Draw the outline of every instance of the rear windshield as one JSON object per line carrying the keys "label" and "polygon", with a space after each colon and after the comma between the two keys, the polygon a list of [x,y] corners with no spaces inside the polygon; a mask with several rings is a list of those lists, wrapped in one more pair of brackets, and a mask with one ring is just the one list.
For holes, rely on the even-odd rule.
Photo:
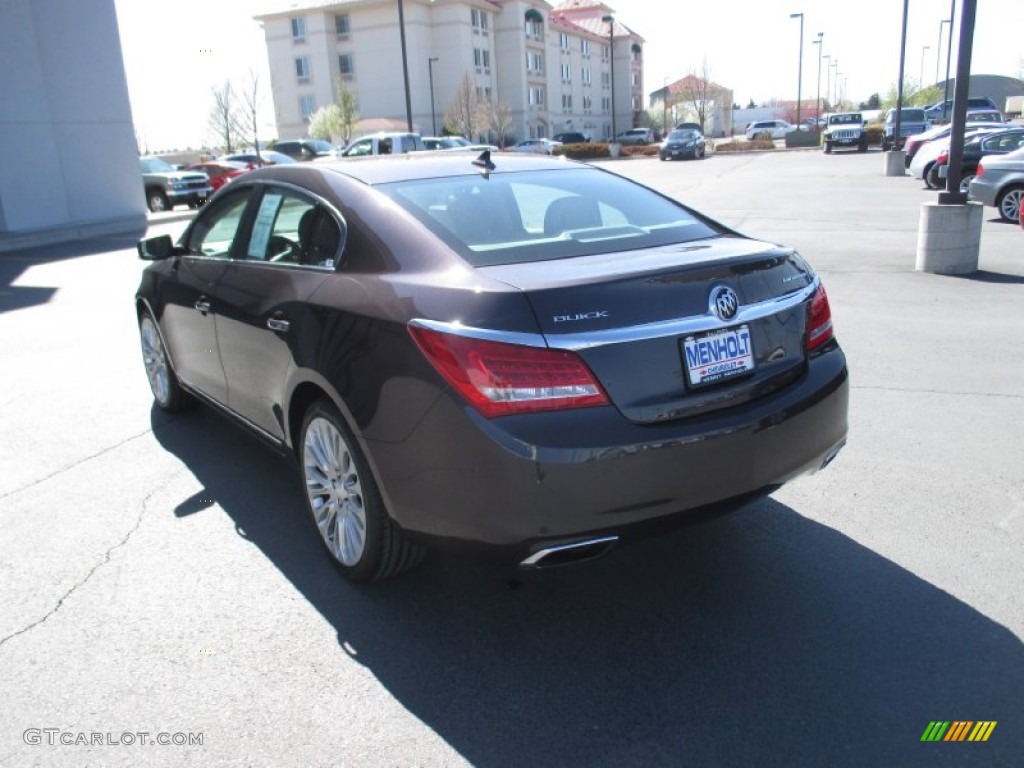
{"label": "rear windshield", "polygon": [[858,113],[856,114],[844,114],[834,115],[829,118],[829,124],[833,125],[842,124],[855,124],[859,125],[863,123],[862,116]]}
{"label": "rear windshield", "polygon": [[[911,109],[905,108],[900,111],[900,118],[901,122],[925,122],[926,120],[925,114],[923,109]],[[896,118],[896,112],[894,109],[889,116],[889,122],[895,122]]]}
{"label": "rear windshield", "polygon": [[505,173],[393,182],[378,187],[427,226],[474,267],[548,260],[682,243],[718,235],[723,232],[684,207],[648,189],[613,174],[593,169],[578,169]]}

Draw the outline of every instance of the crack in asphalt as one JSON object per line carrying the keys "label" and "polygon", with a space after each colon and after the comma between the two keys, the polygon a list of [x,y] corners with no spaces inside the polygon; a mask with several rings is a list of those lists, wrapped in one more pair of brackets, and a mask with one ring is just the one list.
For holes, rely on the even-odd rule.
{"label": "crack in asphalt", "polygon": [[25,485],[0,494],[0,500],[4,499],[52,479],[57,476],[125,445],[154,431],[150,428],[104,448],[88,456],[83,457],[66,466],[56,470],[45,476],[32,481]]}
{"label": "crack in asphalt", "polygon": [[137,518],[133,526],[120,541],[106,550],[100,562],[93,566],[84,578],[69,589],[45,615],[26,626],[0,639],[0,648],[9,641],[24,634],[41,625],[58,612],[67,600],[79,589],[89,582],[99,569],[110,562],[113,553],[127,544],[130,539],[140,527],[150,499],[173,482],[179,476],[176,474],[152,490],[142,500]]}
{"label": "crack in asphalt", "polygon": [[962,396],[1011,399],[1024,399],[1024,394],[1000,393],[930,389],[907,388],[876,385],[851,385],[851,389],[909,393],[920,394],[929,394],[955,396]]}

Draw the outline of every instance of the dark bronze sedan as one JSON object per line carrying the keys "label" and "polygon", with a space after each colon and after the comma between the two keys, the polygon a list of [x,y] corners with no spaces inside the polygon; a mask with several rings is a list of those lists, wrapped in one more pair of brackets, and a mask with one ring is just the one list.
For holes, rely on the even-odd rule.
{"label": "dark bronze sedan", "polygon": [[684,522],[709,506],[730,507],[825,466],[846,442],[848,389],[846,360],[833,334],[828,298],[817,274],[793,249],[744,237],[641,185],[588,165],[533,156],[413,155],[274,167],[248,172],[218,192],[174,245],[168,236],[141,241],[138,253],[152,263],[144,272],[136,299],[146,371],[158,406],[173,411],[196,399],[213,405],[299,461],[311,516],[334,563],[354,581],[387,577],[416,563],[430,542],[470,542],[536,567],[592,557],[652,522]]}

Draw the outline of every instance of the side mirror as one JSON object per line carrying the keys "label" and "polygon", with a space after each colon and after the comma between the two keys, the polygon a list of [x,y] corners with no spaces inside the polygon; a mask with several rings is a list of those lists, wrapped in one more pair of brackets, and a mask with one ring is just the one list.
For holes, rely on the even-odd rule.
{"label": "side mirror", "polygon": [[154,261],[165,259],[175,255],[175,250],[172,239],[170,235],[163,235],[142,240],[137,243],[137,249],[140,260]]}

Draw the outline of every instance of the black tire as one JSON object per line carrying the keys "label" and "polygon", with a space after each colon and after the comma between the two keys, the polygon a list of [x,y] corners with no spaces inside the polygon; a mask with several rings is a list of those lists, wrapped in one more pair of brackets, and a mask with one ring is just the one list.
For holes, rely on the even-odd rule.
{"label": "black tire", "polygon": [[188,208],[192,210],[194,210],[198,208],[200,204],[196,201],[192,201],[187,204]]}
{"label": "black tire", "polygon": [[147,204],[150,211],[155,213],[172,210],[172,207],[165,193],[158,188],[152,188],[147,191]]}
{"label": "black tire", "polygon": [[832,143],[827,141],[824,144],[824,153],[829,155],[832,151]]}
{"label": "black tire", "polygon": [[[405,539],[388,514],[375,479],[353,434],[333,403],[324,398],[313,403],[304,417],[296,448],[306,489],[305,497],[309,518],[332,564],[348,579],[355,582],[375,581],[391,577],[417,565],[425,554],[423,548]],[[361,546],[355,547],[349,535],[362,536]]]}
{"label": "black tire", "polygon": [[1024,200],[1024,186],[1011,186],[1001,192],[996,201],[996,206],[1001,218],[1005,221],[1011,223],[1015,223],[1019,222],[1021,205]]}
{"label": "black tire", "polygon": [[926,173],[926,184],[932,189],[945,189],[945,179],[942,179],[938,174],[938,165],[933,163]]}
{"label": "black tire", "polygon": [[664,162],[666,160],[666,156],[664,154],[660,153],[659,154],[659,159]]}
{"label": "black tire", "polygon": [[160,409],[169,413],[177,413],[195,405],[194,399],[181,387],[165,348],[163,340],[156,322],[148,311],[144,311],[139,318],[140,341],[144,364],[154,400]]}
{"label": "black tire", "polygon": [[931,172],[934,167],[934,162],[926,165],[922,172],[922,178],[927,188],[932,189],[936,189],[936,187],[932,185]]}
{"label": "black tire", "polygon": [[886,152],[890,151],[889,144],[888,146],[887,142],[883,139],[881,143],[881,151]]}
{"label": "black tire", "polygon": [[868,151],[868,144],[866,140],[860,142],[858,146],[858,151],[863,153]]}

